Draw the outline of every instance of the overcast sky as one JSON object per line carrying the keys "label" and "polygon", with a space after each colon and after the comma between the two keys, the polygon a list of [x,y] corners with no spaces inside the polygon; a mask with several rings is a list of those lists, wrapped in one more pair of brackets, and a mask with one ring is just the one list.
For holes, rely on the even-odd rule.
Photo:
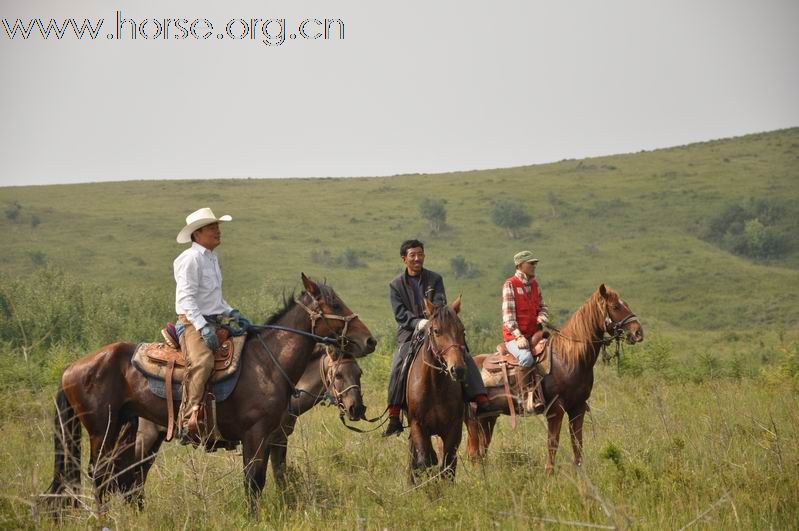
{"label": "overcast sky", "polygon": [[[650,149],[799,125],[799,2],[770,0],[607,0],[378,1],[348,0],[121,2],[3,0],[0,15],[12,29],[16,19],[43,18],[106,19],[97,40],[75,38],[70,28],[62,40],[41,38],[36,28],[28,39],[10,39],[2,20],[0,30],[0,185],[17,185],[137,179],[386,175],[505,167]],[[116,38],[116,10],[129,19],[187,19],[209,19],[211,31],[202,20],[185,39],[173,24],[166,40],[151,20],[134,41],[127,24],[122,41]],[[225,33],[228,20],[286,19],[285,34],[299,37],[279,45],[264,45],[263,22],[258,22],[253,38],[233,39]],[[305,35],[317,34],[316,17],[343,21],[343,41],[334,23],[331,39],[302,39],[298,26],[306,18]],[[235,21],[230,32],[239,37],[247,30]],[[271,21],[268,36],[277,37],[279,25]]]}

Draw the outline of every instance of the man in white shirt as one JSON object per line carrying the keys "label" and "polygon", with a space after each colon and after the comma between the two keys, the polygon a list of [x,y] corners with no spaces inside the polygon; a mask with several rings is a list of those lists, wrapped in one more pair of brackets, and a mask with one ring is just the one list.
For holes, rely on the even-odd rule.
{"label": "man in white shirt", "polygon": [[222,275],[214,249],[221,244],[221,233],[219,223],[233,220],[228,214],[217,219],[210,208],[202,208],[186,217],[186,225],[177,236],[177,243],[192,243],[191,247],[182,252],[175,260],[173,265],[176,288],[175,310],[178,315],[177,327],[181,345],[186,361],[182,402],[179,416],[181,431],[190,436],[198,436],[198,414],[205,386],[213,370],[213,352],[219,345],[216,333],[219,316],[232,317],[249,324],[222,296]]}

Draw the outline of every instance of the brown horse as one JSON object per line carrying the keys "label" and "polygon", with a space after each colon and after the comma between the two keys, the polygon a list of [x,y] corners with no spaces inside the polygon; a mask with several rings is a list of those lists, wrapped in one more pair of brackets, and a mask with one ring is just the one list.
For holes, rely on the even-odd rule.
{"label": "brown horse", "polygon": [[457,461],[457,450],[461,440],[465,406],[461,383],[466,371],[464,356],[466,355],[464,327],[458,317],[461,301],[459,296],[451,306],[435,307],[425,298],[425,314],[429,319],[424,340],[416,354],[409,370],[406,393],[408,422],[410,429],[409,445],[410,451],[409,480],[415,484],[420,472],[437,464],[438,459],[431,442],[431,436],[436,435],[442,439],[443,445],[440,467],[440,473],[451,480],[455,477]]}
{"label": "brown horse", "polygon": [[[304,371],[319,336],[337,336],[348,354],[359,356],[373,351],[377,343],[369,330],[329,286],[317,284],[303,274],[302,279],[305,290],[296,301],[291,301],[266,324],[284,329],[269,328],[249,332],[241,361],[242,365],[239,382],[229,398],[217,405],[218,428],[225,440],[242,442],[245,483],[251,514],[255,514],[257,498],[265,484],[267,438],[278,426],[289,403],[294,386]],[[135,447],[129,444],[115,452],[114,447],[123,426],[140,416],[162,426],[167,424],[166,402],[149,391],[147,380],[130,362],[136,345],[131,343],[114,343],[89,354],[70,365],[63,373],[56,400],[58,409],[55,416],[55,455],[54,478],[47,493],[63,501],[70,500],[62,494],[67,490],[76,491],[80,485],[80,448],[81,424],[86,428],[90,439],[90,467],[96,498],[101,503],[109,488],[130,492],[134,481]],[[115,463],[125,468],[114,471]]]}
{"label": "brown horse", "polygon": [[[574,455],[574,463],[579,466],[582,461],[582,431],[584,415],[588,408],[587,401],[590,396],[594,379],[593,369],[603,344],[606,344],[605,332],[613,339],[620,339],[623,334],[630,345],[643,340],[643,329],[638,319],[615,291],[602,284],[549,340],[551,345],[551,372],[542,379],[544,395],[548,405],[547,414],[548,430],[548,454],[545,469],[550,474],[554,469],[554,460],[558,447],[563,416],[566,412],[569,417],[569,427]],[[473,459],[485,457],[497,417],[477,420],[469,417],[466,421],[468,436],[467,446],[469,457]],[[504,394],[491,394],[493,403],[504,410],[504,414],[510,414]],[[481,368],[486,355],[475,356],[475,363]]]}
{"label": "brown horse", "polygon": [[[345,413],[352,422],[365,418],[366,408],[363,403],[360,385],[362,371],[354,358],[349,355],[340,355],[322,345],[317,345],[313,352],[302,376],[296,384],[296,388],[302,391],[298,397],[292,397],[288,408],[283,414],[280,425],[268,438],[267,456],[271,458],[271,464],[275,481],[282,488],[285,484],[284,477],[288,438],[293,432],[298,416],[308,411],[314,406],[327,399],[337,406],[342,417]],[[149,471],[166,436],[166,429],[146,419],[139,419],[136,437],[136,458],[139,465],[135,482],[132,486],[138,497],[138,501],[140,508],[143,501],[143,488]],[[116,467],[121,469],[122,463],[118,463]]]}

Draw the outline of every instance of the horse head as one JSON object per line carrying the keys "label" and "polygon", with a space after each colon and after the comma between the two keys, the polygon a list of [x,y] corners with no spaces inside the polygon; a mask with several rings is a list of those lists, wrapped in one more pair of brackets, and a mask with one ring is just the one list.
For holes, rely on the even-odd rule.
{"label": "horse head", "polygon": [[443,371],[447,373],[454,381],[462,382],[466,373],[466,366],[464,357],[466,353],[465,340],[465,330],[458,316],[461,304],[460,296],[449,306],[436,307],[425,298],[425,316],[429,319],[427,324],[429,348],[431,352]]}
{"label": "horse head", "polygon": [[617,337],[624,333],[628,343],[633,344],[643,341],[644,337],[643,327],[637,317],[615,291],[601,284],[598,290],[601,297],[604,301],[605,331],[613,337]]}
{"label": "horse head", "polygon": [[309,303],[302,303],[311,318],[311,332],[323,336],[334,336],[337,341],[337,347],[343,355],[350,355],[354,357],[362,357],[374,351],[377,343],[367,326],[360,319],[358,315],[351,311],[343,301],[330,286],[318,284],[302,272],[301,277],[305,290],[301,297]]}
{"label": "horse head", "polygon": [[336,353],[334,349],[328,348],[327,353],[323,361],[323,381],[339,410],[341,415],[347,414],[349,420],[354,421],[365,419],[366,407],[363,402],[360,384],[362,371],[353,357]]}

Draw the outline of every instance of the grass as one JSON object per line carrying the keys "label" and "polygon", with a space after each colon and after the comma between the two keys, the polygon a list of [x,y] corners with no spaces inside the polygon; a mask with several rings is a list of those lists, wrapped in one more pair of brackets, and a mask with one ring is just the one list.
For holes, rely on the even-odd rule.
{"label": "grass", "polygon": [[[503,418],[488,460],[482,467],[468,463],[462,453],[455,485],[432,482],[414,490],[404,481],[408,447],[404,438],[383,440],[375,433],[359,435],[343,430],[331,409],[317,408],[303,417],[289,445],[290,487],[285,501],[276,493],[270,477],[261,506],[261,525],[270,528],[491,528],[527,528],[567,522],[617,527],[678,528],[700,516],[698,523],[717,528],[789,528],[795,525],[799,500],[797,396],[792,388],[763,386],[758,380],[716,380],[699,384],[669,384],[652,377],[630,379],[600,367],[590,415],[586,422],[585,461],[581,470],[570,466],[571,450],[564,436],[555,477],[544,477],[545,430],[539,419],[526,419],[515,432]],[[139,514],[115,498],[101,517],[86,511],[74,511],[66,519],[67,528],[104,525],[117,529],[249,527],[242,485],[240,456],[229,451],[206,455],[171,443],[159,457],[146,490],[147,508]],[[51,455],[50,410],[46,398],[29,404],[24,416],[5,418],[0,470],[4,478],[0,527],[52,527],[47,517],[33,516],[31,506],[49,481]],[[383,403],[382,389],[371,385],[365,398],[369,405]]]}
{"label": "grass", "polygon": [[[372,415],[382,409],[394,329],[387,298],[387,281],[401,269],[397,250],[402,240],[416,236],[427,242],[428,267],[443,274],[451,298],[464,293],[463,317],[472,351],[488,351],[499,339],[499,290],[514,252],[529,247],[540,257],[539,277],[555,323],[561,323],[602,281],[617,289],[645,324],[646,342],[624,352],[619,367],[599,365],[586,428],[585,466],[578,470],[570,466],[571,450],[564,436],[555,477],[543,477],[545,430],[538,419],[528,419],[514,432],[503,418],[487,464],[478,467],[461,460],[455,485],[432,482],[411,490],[405,480],[407,441],[345,432],[330,410],[316,409],[302,418],[289,448],[290,490],[283,500],[268,481],[259,525],[270,528],[509,528],[594,526],[676,528],[686,525],[720,528],[793,528],[799,520],[799,446],[796,441],[799,376],[799,244],[794,226],[787,254],[763,262],[735,256],[700,238],[702,225],[729,205],[754,198],[785,202],[790,220],[799,220],[799,128],[648,152],[501,170],[384,178],[133,182],[53,186],[0,188],[0,222],[5,244],[0,266],[0,528],[49,528],[55,525],[33,509],[52,474],[52,398],[61,370],[81,354],[115,340],[153,341],[164,321],[173,319],[171,262],[182,248],[173,242],[186,214],[203,205],[233,215],[220,250],[227,299],[257,321],[279,306],[283,295],[298,287],[300,271],[329,281],[379,338],[378,352],[363,361],[365,399]],[[144,513],[136,513],[115,497],[102,515],[93,510],[70,513],[63,523],[67,528],[197,528],[248,527],[239,454],[207,454],[168,444],[152,474]],[[489,220],[494,204],[511,192],[530,209],[533,223],[514,241]],[[446,226],[433,235],[418,210],[424,198],[446,198]],[[457,278],[449,265],[461,255],[478,273]]]}

